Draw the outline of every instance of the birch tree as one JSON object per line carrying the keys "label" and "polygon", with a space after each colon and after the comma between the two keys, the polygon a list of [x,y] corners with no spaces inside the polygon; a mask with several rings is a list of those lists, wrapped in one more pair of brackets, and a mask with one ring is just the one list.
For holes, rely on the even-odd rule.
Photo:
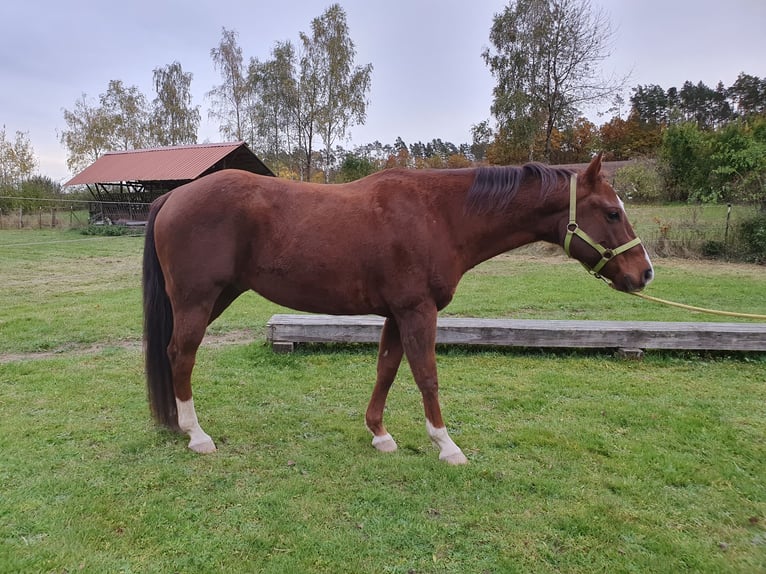
{"label": "birch tree", "polygon": [[191,86],[192,74],[184,72],[180,63],[176,61],[161,68],[155,68],[153,72],[153,80],[156,97],[152,104],[151,133],[155,144],[162,146],[171,146],[196,143],[199,126],[201,120],[199,106],[192,106]]}
{"label": "birch tree", "polygon": [[301,62],[301,84],[306,90],[307,111],[311,112],[311,121],[324,145],[325,178],[329,182],[329,168],[331,164],[332,146],[336,141],[345,137],[350,125],[364,124],[368,102],[367,95],[370,89],[372,65],[358,66],[354,64],[356,53],[354,43],[351,38],[344,11],[339,4],[333,4],[319,17],[311,22],[311,36],[300,34],[304,52]]}
{"label": "birch tree", "polygon": [[237,41],[238,32],[223,28],[221,40],[218,47],[211,49],[210,53],[215,67],[221,75],[222,83],[211,90],[207,95],[211,100],[212,106],[209,111],[209,118],[219,120],[219,131],[222,136],[239,140],[250,140],[252,126],[248,125],[248,108],[251,103],[252,89],[247,80],[247,72],[244,65],[242,50]]}

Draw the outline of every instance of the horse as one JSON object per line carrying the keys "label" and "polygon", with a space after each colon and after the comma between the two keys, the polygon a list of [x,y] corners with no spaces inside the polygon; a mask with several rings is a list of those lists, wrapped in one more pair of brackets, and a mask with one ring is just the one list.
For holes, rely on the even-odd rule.
{"label": "horse", "polygon": [[375,448],[382,452],[396,451],[397,444],[383,423],[384,404],[404,355],[422,396],[427,434],[438,449],[440,459],[454,465],[468,462],[448,433],[440,410],[435,349],[437,313],[450,303],[462,275],[482,261],[538,240],[562,246],[568,254],[620,292],[641,291],[654,277],[650,258],[628,221],[622,202],[601,171],[601,155],[595,156],[583,172],[540,164],[437,170],[385,170],[347,184],[321,184],[292,181],[235,170],[218,171],[174,189],[152,203],[147,221],[143,265],[144,343],[148,401],[156,423],[189,435],[188,447],[199,454],[216,451],[215,443],[199,424],[192,396],[191,377],[197,351],[208,327],[238,296],[249,289],[280,305],[306,312],[345,315],[375,314],[384,317],[377,358],[377,374],[365,418]]}

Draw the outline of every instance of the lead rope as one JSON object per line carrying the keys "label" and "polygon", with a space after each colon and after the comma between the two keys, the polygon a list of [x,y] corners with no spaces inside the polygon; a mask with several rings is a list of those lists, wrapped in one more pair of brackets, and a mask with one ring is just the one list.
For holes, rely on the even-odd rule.
{"label": "lead rope", "polygon": [[717,315],[762,320],[766,320],[766,315],[746,313],[734,312],[698,307],[671,301],[647,295],[640,292],[633,292],[629,294],[646,300],[684,309],[692,311]]}

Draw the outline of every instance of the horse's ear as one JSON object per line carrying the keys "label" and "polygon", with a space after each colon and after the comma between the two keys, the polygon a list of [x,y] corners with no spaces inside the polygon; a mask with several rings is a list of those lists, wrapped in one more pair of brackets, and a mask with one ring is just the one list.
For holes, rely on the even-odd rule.
{"label": "horse's ear", "polygon": [[596,181],[601,171],[602,163],[602,153],[604,152],[599,152],[591,161],[586,170],[584,175],[586,179],[592,181]]}

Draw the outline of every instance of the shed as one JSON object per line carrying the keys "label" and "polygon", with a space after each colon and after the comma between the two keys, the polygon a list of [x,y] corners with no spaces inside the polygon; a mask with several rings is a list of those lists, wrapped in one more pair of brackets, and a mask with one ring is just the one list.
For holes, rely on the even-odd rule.
{"label": "shed", "polygon": [[177,187],[203,176],[223,169],[236,168],[263,175],[274,176],[273,172],[250,150],[244,141],[224,143],[214,143],[108,152],[63,185],[66,186],[85,185],[95,200],[91,208],[91,219],[116,221],[140,221],[146,219],[149,204],[158,197]]}

